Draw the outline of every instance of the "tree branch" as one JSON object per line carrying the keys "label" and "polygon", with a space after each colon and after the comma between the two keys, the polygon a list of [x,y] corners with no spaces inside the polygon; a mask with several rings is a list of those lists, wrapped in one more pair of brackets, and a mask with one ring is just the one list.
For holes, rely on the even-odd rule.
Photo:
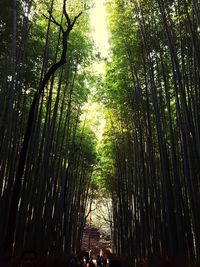
{"label": "tree branch", "polygon": [[96,216],[99,220],[102,219],[107,223],[110,225],[110,223],[113,221],[111,220],[109,218],[107,219],[103,214],[97,215],[96,213]]}
{"label": "tree branch", "polygon": [[87,219],[91,212],[95,211],[96,209],[95,207],[94,209],[90,209],[86,215],[85,216],[85,221]]}
{"label": "tree branch", "polygon": [[50,12],[48,10],[49,16],[49,17],[44,14],[43,15],[45,18],[49,20],[53,23],[59,27],[60,27],[61,30],[64,34],[64,30],[61,24],[56,21],[56,20]]}
{"label": "tree branch", "polygon": [[74,25],[79,17],[82,15],[83,11],[82,11],[76,16],[75,17],[71,25],[70,25],[72,29]]}
{"label": "tree branch", "polygon": [[66,0],[63,0],[63,12],[67,22],[69,28],[71,26],[71,22],[68,14],[66,10]]}

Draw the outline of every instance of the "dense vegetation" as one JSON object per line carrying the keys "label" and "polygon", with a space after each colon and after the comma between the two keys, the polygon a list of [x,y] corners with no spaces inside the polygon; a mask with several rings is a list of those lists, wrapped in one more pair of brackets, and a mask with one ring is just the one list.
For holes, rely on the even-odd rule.
{"label": "dense vegetation", "polygon": [[0,206],[0,230],[1,250],[10,250],[14,244],[15,251],[25,248],[37,249],[42,252],[57,250],[74,251],[80,248],[82,232],[85,221],[85,214],[93,165],[96,160],[95,135],[80,119],[82,107],[87,98],[91,81],[89,65],[93,56],[91,39],[89,39],[88,6],[78,1],[67,1],[63,1],[63,5],[58,1],[18,1],[1,1],[1,27],[0,31],[1,39],[1,84],[0,147],[1,151],[0,186],[1,197]]}
{"label": "dense vegetation", "polygon": [[[101,197],[108,197],[112,199],[112,213],[109,222],[112,229],[113,247],[115,253],[133,259],[137,262],[151,255],[160,255],[182,261],[200,261],[200,251],[200,99],[200,8],[197,0],[107,0],[108,23],[111,49],[109,58],[105,60],[95,49],[91,39],[88,10],[92,7],[91,1],[55,0],[1,0],[0,8],[0,91],[0,219],[0,251],[13,250],[17,251],[28,247],[43,252],[57,251],[74,252],[80,250],[81,239],[89,200],[101,192]],[[92,120],[85,111],[85,104],[91,95],[90,88],[93,95],[90,100],[99,101],[105,109],[106,123],[103,137],[98,144]],[[104,79],[92,71],[92,64],[97,58],[106,62],[106,74]],[[95,117],[95,125],[99,123]]]}
{"label": "dense vegetation", "polygon": [[111,59],[107,66],[106,84],[103,92],[108,115],[107,133],[110,138],[105,137],[105,146],[111,154],[109,158],[114,160],[114,170],[110,169],[107,177],[113,176],[112,188],[114,229],[114,245],[116,253],[129,256],[139,260],[151,255],[161,255],[182,260],[199,260],[200,250],[200,230],[199,225],[200,189],[200,120],[199,47],[200,43],[199,34],[199,23],[200,13],[198,1],[171,1],[153,0],[145,1],[117,0],[108,2],[109,26],[111,33]]}

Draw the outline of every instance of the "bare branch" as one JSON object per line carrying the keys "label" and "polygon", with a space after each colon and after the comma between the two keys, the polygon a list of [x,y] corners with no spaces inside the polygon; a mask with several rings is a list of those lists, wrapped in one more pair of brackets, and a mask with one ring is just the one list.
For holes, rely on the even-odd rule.
{"label": "bare branch", "polygon": [[82,11],[76,16],[75,17],[71,25],[71,27],[72,29],[74,25],[79,17],[82,15],[83,11]]}
{"label": "bare branch", "polygon": [[92,209],[90,205],[90,208],[88,212],[85,216],[85,221],[87,219],[91,212],[95,211],[97,209],[95,208]]}
{"label": "bare branch", "polygon": [[67,22],[69,28],[71,26],[71,22],[68,14],[66,10],[66,0],[63,0],[63,12]]}
{"label": "bare branch", "polygon": [[56,21],[56,20],[50,12],[47,13],[49,13],[49,17],[44,14],[43,15],[45,18],[49,20],[53,23],[59,27],[60,27],[61,31],[64,32],[64,30],[61,24]]}
{"label": "bare branch", "polygon": [[77,16],[75,16],[72,23],[71,22],[68,14],[66,8],[66,0],[63,0],[63,12],[66,19],[68,25],[68,29],[71,30],[73,29],[73,27],[78,19],[83,13],[83,12],[88,10],[92,8],[92,6],[89,6],[85,4],[84,6],[84,10],[80,12]]}
{"label": "bare branch", "polygon": [[111,220],[106,218],[103,214],[99,215],[96,214],[96,216],[99,220],[102,219],[107,223],[110,225],[110,223],[113,221]]}

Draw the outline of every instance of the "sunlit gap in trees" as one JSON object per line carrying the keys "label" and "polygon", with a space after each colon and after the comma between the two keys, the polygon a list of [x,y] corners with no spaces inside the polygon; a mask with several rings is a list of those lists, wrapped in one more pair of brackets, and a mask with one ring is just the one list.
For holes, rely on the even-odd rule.
{"label": "sunlit gap in trees", "polygon": [[91,9],[90,14],[91,31],[93,42],[94,40],[95,47],[95,51],[97,58],[93,65],[94,70],[98,73],[102,75],[106,74],[105,73],[105,62],[109,55],[110,46],[109,45],[109,37],[107,25],[106,8],[106,0],[94,0],[94,7]]}
{"label": "sunlit gap in trees", "polygon": [[[105,0],[94,0],[94,5],[92,9],[91,7],[90,14],[91,32],[91,36],[94,42],[94,51],[96,58],[93,63],[92,68],[98,78],[99,75],[102,83],[105,74],[105,70],[106,60],[109,56],[109,41],[106,17],[106,11]],[[89,121],[92,129],[96,135],[97,139],[101,139],[104,129],[106,123],[102,104],[95,101],[95,94],[98,94],[98,89],[94,87],[91,90],[91,94],[88,100],[83,109],[83,114],[81,118],[84,122],[85,118]]]}
{"label": "sunlit gap in trees", "polygon": [[106,1],[104,0],[94,0],[94,6],[90,11],[90,18],[91,24],[92,36],[96,46],[97,52],[99,52],[101,57],[103,58],[107,58],[109,53],[109,43],[108,38],[109,40],[108,33],[107,25],[106,10],[106,5],[105,7]]}
{"label": "sunlit gap in trees", "polygon": [[[93,0],[94,5],[90,11],[91,37],[94,43],[94,53],[95,57],[91,67],[93,75],[94,82],[90,89],[90,94],[87,102],[84,106],[82,110],[82,114],[81,119],[84,125],[86,123],[93,131],[97,139],[97,154],[101,143],[106,123],[105,112],[104,105],[102,100],[103,96],[101,91],[106,73],[106,62],[109,57],[109,49],[110,51],[106,14],[106,0]],[[96,225],[101,232],[105,232],[110,236],[110,221],[111,223],[110,215],[111,199],[102,196],[102,190],[100,190],[99,195],[91,199],[92,203],[91,207],[87,206],[89,210],[91,208],[90,218],[88,222]],[[97,180],[98,174],[99,176],[98,169],[99,168],[98,164],[96,165],[92,176],[92,180]]]}

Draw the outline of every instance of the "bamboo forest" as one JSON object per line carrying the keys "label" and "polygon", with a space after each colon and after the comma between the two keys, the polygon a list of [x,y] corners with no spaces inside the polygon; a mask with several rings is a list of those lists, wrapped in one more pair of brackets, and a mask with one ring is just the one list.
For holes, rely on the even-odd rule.
{"label": "bamboo forest", "polygon": [[193,267],[200,265],[200,0],[0,0],[0,266],[40,266],[153,267]]}

